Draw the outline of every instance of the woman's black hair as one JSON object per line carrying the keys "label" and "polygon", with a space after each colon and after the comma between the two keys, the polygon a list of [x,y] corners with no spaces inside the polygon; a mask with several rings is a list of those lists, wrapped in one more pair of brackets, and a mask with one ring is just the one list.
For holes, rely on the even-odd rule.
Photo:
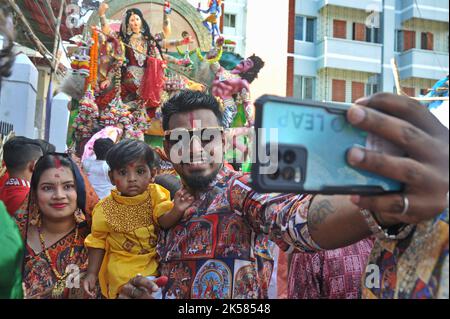
{"label": "woman's black hair", "polygon": [[37,162],[34,169],[30,184],[30,190],[31,194],[36,195],[40,179],[43,173],[47,170],[53,168],[65,167],[70,168],[74,176],[76,188],[77,196],[77,207],[85,213],[86,199],[86,190],[83,178],[77,166],[71,158],[66,154],[48,154],[41,157]]}
{"label": "woman's black hair", "polygon": [[202,92],[190,90],[182,90],[174,96],[165,103],[162,109],[163,121],[162,119],[163,129],[165,130],[169,130],[169,122],[171,117],[175,114],[192,111],[200,109],[207,109],[212,111],[217,117],[218,123],[222,123],[223,118],[223,114],[221,110],[220,106],[218,102],[214,96],[206,94]]}
{"label": "woman's black hair", "polygon": [[133,140],[129,139],[125,139],[120,142],[112,147],[108,152],[106,156],[106,161],[109,166],[111,171],[121,169],[125,167],[129,164],[137,161],[138,160],[142,159],[146,162],[147,166],[151,169],[155,166],[155,158],[153,150],[145,143],[141,141]]}
{"label": "woman's black hair", "polygon": [[248,81],[248,83],[252,83],[257,77],[259,73],[260,70],[264,67],[265,63],[262,59],[254,54],[247,59],[249,59],[253,62],[254,66],[250,69],[249,70],[239,74],[240,77]]}
{"label": "woman's black hair", "polygon": [[[121,26],[119,34],[120,38],[125,42],[123,43],[129,44],[130,39],[132,34],[128,35],[126,32],[129,24],[129,21],[132,15],[137,15],[141,18],[143,28],[142,32],[145,38],[150,42],[154,42],[162,58],[163,54],[162,49],[159,43],[151,33],[150,28],[144,17],[140,9],[135,8],[131,8],[126,11],[125,16],[125,26]],[[149,44],[147,50],[147,55],[150,55],[150,51],[151,49]]]}

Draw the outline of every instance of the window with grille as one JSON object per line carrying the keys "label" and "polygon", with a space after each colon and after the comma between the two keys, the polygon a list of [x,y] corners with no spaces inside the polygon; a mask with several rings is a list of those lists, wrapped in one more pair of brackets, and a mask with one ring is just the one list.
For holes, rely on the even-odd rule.
{"label": "window with grille", "polygon": [[315,99],[315,78],[311,77],[295,76],[294,79],[294,97],[302,99],[307,99],[311,100]]}
{"label": "window with grille", "polygon": [[224,27],[232,28],[236,28],[236,14],[224,14]]}
{"label": "window with grille", "polygon": [[295,25],[295,40],[310,42],[314,42],[316,19],[302,16],[296,16]]}

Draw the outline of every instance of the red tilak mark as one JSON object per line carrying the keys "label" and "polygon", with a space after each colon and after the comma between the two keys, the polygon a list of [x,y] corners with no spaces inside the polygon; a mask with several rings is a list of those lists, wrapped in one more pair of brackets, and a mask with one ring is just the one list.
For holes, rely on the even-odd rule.
{"label": "red tilak mark", "polygon": [[190,113],[189,114],[189,118],[190,124],[192,128],[196,128],[193,126],[195,125],[194,122],[194,116],[192,112]]}
{"label": "red tilak mark", "polygon": [[61,168],[61,162],[59,158],[57,157],[55,157],[54,160],[55,167],[58,169]]}
{"label": "red tilak mark", "polygon": [[59,174],[55,174],[54,177],[56,178],[60,178],[60,175]]}
{"label": "red tilak mark", "polygon": [[129,167],[133,168],[137,165],[134,163],[132,163],[128,165]]}

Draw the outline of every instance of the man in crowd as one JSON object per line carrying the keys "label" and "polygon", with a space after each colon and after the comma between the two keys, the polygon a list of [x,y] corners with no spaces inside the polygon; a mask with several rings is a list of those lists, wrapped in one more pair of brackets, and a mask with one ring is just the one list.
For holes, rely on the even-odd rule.
{"label": "man in crowd", "polygon": [[[211,157],[223,147],[223,139],[203,140],[195,135],[205,129],[212,131],[221,124],[221,113],[216,101],[204,94],[185,91],[170,99],[163,109],[163,127],[166,131],[165,149],[184,183],[197,199],[189,214],[177,227],[169,231],[161,244],[161,274],[170,277],[164,293],[166,297],[191,298],[256,298],[262,296],[257,278],[259,269],[264,266],[257,263],[253,252],[253,241],[258,234],[265,233],[285,251],[297,251],[309,252],[339,248],[355,243],[372,235],[377,236],[376,255],[390,247],[393,260],[407,250],[411,237],[432,232],[434,227],[442,230],[435,239],[431,265],[425,249],[418,257],[411,250],[408,272],[425,260],[429,264],[422,266],[427,270],[417,278],[413,272],[407,287],[400,289],[403,267],[395,264],[386,270],[383,258],[372,260],[380,269],[374,285],[363,286],[365,298],[415,298],[425,290],[428,297],[440,296],[442,274],[448,261],[448,132],[428,110],[411,99],[384,93],[360,100],[348,111],[348,120],[353,125],[387,139],[405,150],[409,157],[395,157],[360,148],[351,149],[348,155],[349,165],[404,182],[405,186],[403,193],[377,196],[327,196],[258,194],[249,186],[248,177],[228,170],[220,163],[205,162],[200,155],[208,143]],[[120,298],[150,298],[155,286],[153,282],[138,276],[123,287]],[[170,139],[180,129],[190,136],[190,158],[188,162],[173,161],[177,153],[170,149],[179,141]],[[427,231],[422,229],[423,223],[429,223]]]}
{"label": "man in crowd", "polygon": [[4,203],[10,215],[14,214],[24,202],[27,197],[29,191],[30,185],[29,183],[31,179],[36,161],[43,155],[43,151],[39,142],[25,137],[18,136],[10,139],[5,143],[3,148],[4,156],[4,161],[10,178],[0,188],[0,198]]}

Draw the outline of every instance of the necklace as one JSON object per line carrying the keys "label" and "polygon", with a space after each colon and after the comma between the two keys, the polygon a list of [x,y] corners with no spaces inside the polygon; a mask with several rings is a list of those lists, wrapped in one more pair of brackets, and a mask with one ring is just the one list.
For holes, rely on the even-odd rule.
{"label": "necklace", "polygon": [[[38,231],[42,249],[49,264],[53,273],[57,279],[57,280],[52,290],[52,299],[61,299],[63,296],[66,285],[65,286],[65,281],[69,273],[61,274],[56,268],[56,264],[54,267],[53,265],[51,257],[45,245],[45,240],[43,234],[41,230],[41,224],[38,225]],[[75,246],[76,241],[77,243],[79,233],[78,224],[75,229],[75,236],[71,246],[71,252],[70,250],[69,261],[73,258]]]}
{"label": "necklace", "polygon": [[130,40],[130,44],[133,50],[134,55],[140,67],[143,67],[144,64],[146,59],[146,54],[147,44],[145,40],[143,38],[141,34],[140,36],[136,37],[131,37]]}

